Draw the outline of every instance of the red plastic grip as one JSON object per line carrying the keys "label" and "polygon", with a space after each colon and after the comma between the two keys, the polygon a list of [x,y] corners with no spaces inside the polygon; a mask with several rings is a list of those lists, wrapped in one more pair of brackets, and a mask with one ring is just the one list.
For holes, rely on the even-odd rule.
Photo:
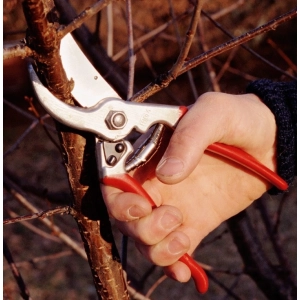
{"label": "red plastic grip", "polygon": [[105,185],[117,188],[125,192],[129,192],[134,193],[140,195],[148,200],[152,207],[156,207],[155,203],[149,195],[143,188],[137,180],[125,173],[126,174],[120,174],[108,177],[107,176],[102,179],[102,181]]}
{"label": "red plastic grip", "polygon": [[[102,180],[103,184],[114,187],[120,189],[125,192],[129,192],[137,194],[142,196],[148,200],[153,207],[157,207],[155,203],[149,195],[140,184],[137,180],[125,173],[126,174],[120,174],[108,177],[104,177]],[[195,262],[188,254],[184,254],[179,260],[184,263],[188,266],[190,270],[198,292],[205,293],[208,289],[209,284],[207,276],[205,272],[200,265]]]}
{"label": "red plastic grip", "polygon": [[215,143],[207,147],[207,151],[212,152],[229,159],[243,166],[262,177],[281,190],[288,190],[288,184],[279,176],[274,172],[266,167],[253,157],[244,151],[236,147],[220,143]]}
{"label": "red plastic grip", "polygon": [[209,286],[209,282],[206,274],[202,267],[194,260],[188,254],[184,254],[179,260],[188,266],[191,272],[196,288],[198,292],[203,294],[207,292]]}

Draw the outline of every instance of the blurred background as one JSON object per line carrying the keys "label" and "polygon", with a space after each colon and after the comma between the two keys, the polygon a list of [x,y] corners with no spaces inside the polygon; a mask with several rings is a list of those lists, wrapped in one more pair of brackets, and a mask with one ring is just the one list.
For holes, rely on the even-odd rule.
{"label": "blurred background", "polygon": [[[3,111],[4,195],[4,219],[31,213],[19,203],[23,198],[40,211],[68,204],[70,200],[69,185],[60,152],[53,122],[32,98],[32,92],[27,72],[26,60],[16,58],[4,61],[3,75],[4,101]],[[243,93],[248,83],[259,78],[270,78],[276,80],[290,80],[296,76],[297,28],[295,18],[244,44],[286,73],[281,72],[240,46],[220,55],[182,75],[172,82],[169,86],[146,101],[190,105],[204,92],[213,90],[231,93]],[[33,299],[97,299],[88,263],[63,243],[50,228],[36,220],[4,226],[4,239],[7,243]],[[161,268],[149,264],[135,249],[133,243],[129,240],[128,277],[132,286],[141,294],[153,299],[267,299],[249,276],[245,274],[243,264],[226,224],[222,224],[204,240],[195,252],[195,259],[210,267],[210,289],[206,295],[198,295],[192,282],[181,284],[165,278]],[[134,90],[138,91],[161,74],[167,72],[176,60],[190,20],[192,6],[190,1],[132,1],[133,27],[136,54]],[[213,0],[206,3],[202,9],[215,21],[213,22],[203,15],[188,57],[192,58],[231,39],[224,30],[236,37],[251,30],[296,7],[296,0],[279,1],[255,0],[242,1],[230,0]],[[125,2],[117,1],[85,23],[92,36],[91,44],[95,44],[104,49],[111,61],[119,67],[110,72],[121,72],[126,80],[128,72],[128,56]],[[290,269],[292,279],[296,277],[296,184],[288,195],[276,197],[265,195],[262,200],[267,209],[267,214]],[[26,36],[26,25],[20,0],[4,0],[3,13],[3,34],[5,47],[20,43]],[[247,210],[268,259],[277,267],[281,267],[264,224],[259,205],[254,205]],[[82,242],[76,224],[70,215],[50,217],[51,222],[81,246]],[[4,259],[4,299],[20,299],[18,288],[6,261]],[[96,1],[67,1],[78,14]],[[121,235],[114,229],[117,245],[121,246]],[[46,124],[47,133],[41,125],[42,121]]]}

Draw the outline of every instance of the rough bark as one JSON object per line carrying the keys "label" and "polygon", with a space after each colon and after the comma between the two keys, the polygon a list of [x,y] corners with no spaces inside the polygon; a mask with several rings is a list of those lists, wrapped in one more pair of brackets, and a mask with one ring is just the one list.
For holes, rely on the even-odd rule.
{"label": "rough bark", "polygon": [[[85,133],[77,132],[58,123],[57,125],[65,164],[73,197],[72,206],[76,212],[75,217],[85,248],[89,261],[98,297],[102,299],[129,299],[118,254],[115,246],[108,215],[101,194],[95,160],[94,136]],[[72,103],[71,86],[63,69],[59,54],[60,39],[57,34],[58,23],[52,1],[27,0],[22,3],[28,26],[26,41],[28,46],[34,51],[36,68],[41,79],[51,92],[65,102]]]}

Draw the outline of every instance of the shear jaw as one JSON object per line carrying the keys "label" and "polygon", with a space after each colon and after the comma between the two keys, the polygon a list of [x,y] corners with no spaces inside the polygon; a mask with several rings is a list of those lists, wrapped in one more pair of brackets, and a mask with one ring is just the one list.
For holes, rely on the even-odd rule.
{"label": "shear jaw", "polygon": [[145,133],[153,124],[160,123],[174,128],[185,111],[182,107],[166,105],[129,102],[116,98],[110,97],[105,99],[101,99],[97,104],[91,107],[85,108],[69,105],[61,101],[57,98],[42,84],[32,66],[30,66],[29,70],[34,89],[41,104],[50,115],[58,121],[68,126],[79,130],[91,132],[103,139],[109,141],[118,141],[123,139],[129,135],[135,129],[141,133]]}

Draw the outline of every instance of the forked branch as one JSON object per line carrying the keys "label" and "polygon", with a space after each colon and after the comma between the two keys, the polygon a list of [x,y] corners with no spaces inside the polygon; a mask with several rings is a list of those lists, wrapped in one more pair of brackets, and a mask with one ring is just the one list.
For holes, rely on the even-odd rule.
{"label": "forked branch", "polygon": [[[213,48],[208,51],[189,60],[184,63],[178,73],[180,75],[210,59],[229,50],[250,40],[257,36],[267,32],[274,29],[281,24],[297,16],[297,10],[295,9],[275,19],[236,38],[234,38],[225,43]],[[143,89],[134,95],[131,99],[131,101],[140,102],[144,101],[161,90],[169,85],[173,78],[168,77],[168,74],[157,76],[157,78]]]}

